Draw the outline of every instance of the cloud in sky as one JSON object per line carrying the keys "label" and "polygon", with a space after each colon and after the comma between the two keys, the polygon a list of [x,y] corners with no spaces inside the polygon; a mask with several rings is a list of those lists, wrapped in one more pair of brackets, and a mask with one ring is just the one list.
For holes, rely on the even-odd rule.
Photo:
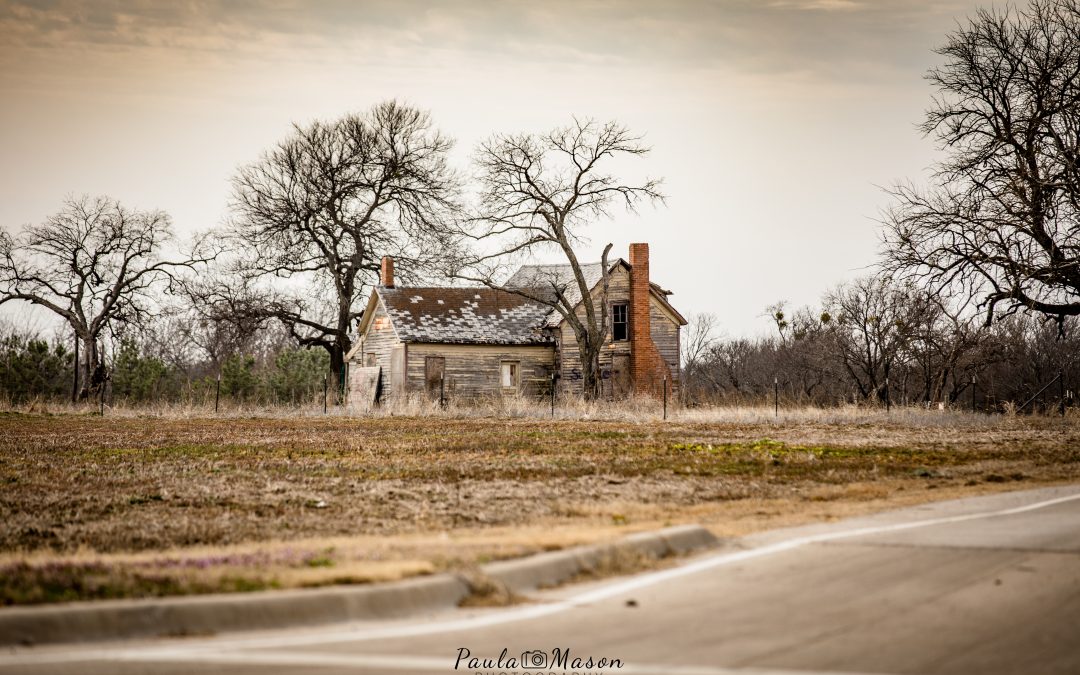
{"label": "cloud in sky", "polygon": [[863,2],[858,2],[854,0],[777,0],[769,4],[773,7],[782,8],[793,8],[812,11],[844,11],[866,9],[866,4]]}
{"label": "cloud in sky", "polygon": [[[835,64],[858,52],[882,63],[911,60],[911,53],[903,47],[905,35],[918,32],[966,3],[924,0],[860,2],[853,0],[731,0],[724,2],[671,2],[594,0],[543,2],[472,0],[447,3],[387,0],[303,2],[288,0],[149,2],[142,0],[8,0],[0,4],[0,31],[6,51],[26,49],[62,50],[129,50],[152,49],[187,52],[263,54],[291,47],[331,53],[344,48],[372,57],[417,62],[444,51],[549,62],[561,58],[619,63],[647,61],[683,65],[741,64],[771,70],[805,68],[809,64]],[[877,29],[888,25],[891,39],[882,40]]]}
{"label": "cloud in sky", "polygon": [[618,119],[646,136],[655,149],[642,170],[666,178],[669,207],[597,226],[588,234],[593,242],[653,241],[656,273],[678,293],[680,310],[720,312],[731,334],[759,329],[762,308],[782,297],[802,303],[874,262],[875,216],[885,200],[877,185],[921,174],[933,155],[914,130],[931,93],[921,76],[934,60],[932,50],[976,0],[867,0],[583,1],[249,0],[154,2],[146,0],[0,0],[0,144],[8,161],[0,165],[0,226],[13,227],[44,218],[67,192],[107,193],[135,206],[166,209],[183,232],[210,227],[224,218],[231,173],[286,134],[290,123],[335,116],[394,96],[431,110],[439,127],[460,140],[454,160],[465,169],[474,142],[495,131],[541,130],[564,122],[573,114]]}

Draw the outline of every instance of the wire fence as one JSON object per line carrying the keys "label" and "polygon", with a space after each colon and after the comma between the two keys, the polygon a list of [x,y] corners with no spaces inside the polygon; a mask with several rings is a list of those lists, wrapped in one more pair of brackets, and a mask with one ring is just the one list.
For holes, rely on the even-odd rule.
{"label": "wire fence", "polygon": [[223,391],[218,379],[191,388],[181,396],[151,398],[118,396],[110,379],[91,396],[72,404],[66,397],[37,397],[24,401],[0,400],[0,408],[22,412],[89,414],[104,416],[221,417],[339,417],[360,418],[397,416],[463,418],[477,417],[582,420],[733,422],[837,422],[888,420],[917,424],[960,423],[965,418],[1013,417],[1027,415],[1080,418],[1074,394],[1059,375],[1044,385],[1035,395],[1017,404],[1011,402],[992,408],[983,408],[976,399],[928,405],[924,402],[882,401],[843,402],[830,406],[814,405],[785,398],[776,382],[770,396],[740,401],[686,403],[670,383],[665,382],[661,395],[629,396],[613,400],[605,397],[589,401],[578,395],[559,394],[557,386],[546,389],[542,394],[460,395],[444,385],[436,393],[414,392],[389,399],[367,408],[349,401],[348,392],[339,397],[328,376],[304,398],[286,402],[255,396],[234,396]]}

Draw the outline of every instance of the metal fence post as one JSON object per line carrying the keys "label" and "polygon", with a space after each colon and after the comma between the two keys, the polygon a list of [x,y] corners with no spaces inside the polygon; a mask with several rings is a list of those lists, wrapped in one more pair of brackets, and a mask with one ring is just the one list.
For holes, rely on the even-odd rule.
{"label": "metal fence post", "polygon": [[445,408],[445,372],[440,374],[440,393],[439,402],[440,408]]}
{"label": "metal fence post", "polygon": [[774,418],[778,418],[778,376],[774,376]]}
{"label": "metal fence post", "polygon": [[328,384],[328,374],[324,374],[324,384],[323,409],[324,415],[327,414],[327,406]]}
{"label": "metal fence post", "polygon": [[216,379],[215,394],[215,406],[214,411],[216,415],[219,410],[220,393],[221,383],[221,376],[219,372]]}
{"label": "metal fence post", "polygon": [[976,375],[973,373],[971,382],[972,388],[971,403],[971,407],[972,413],[976,413],[976,390],[977,382]]}
{"label": "metal fence post", "polygon": [[890,392],[889,379],[886,375],[885,382],[885,399],[886,401],[887,413],[891,413],[891,401]]}
{"label": "metal fence post", "polygon": [[100,414],[103,418],[104,415],[105,395],[105,390],[107,381],[107,377],[101,382],[100,397]]}

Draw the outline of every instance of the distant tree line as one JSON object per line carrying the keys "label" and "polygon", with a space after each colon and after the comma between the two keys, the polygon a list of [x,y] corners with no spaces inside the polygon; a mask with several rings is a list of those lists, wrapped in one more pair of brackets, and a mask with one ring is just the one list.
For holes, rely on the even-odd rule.
{"label": "distant tree line", "polygon": [[1061,391],[1075,390],[1080,383],[1080,321],[1073,317],[1050,320],[1035,314],[1019,312],[1002,317],[988,326],[959,299],[949,300],[909,285],[873,277],[854,281],[825,294],[819,307],[790,310],[781,302],[767,309],[773,331],[757,338],[726,338],[720,335],[715,314],[693,315],[684,342],[683,397],[688,404],[763,404],[778,394],[781,402],[825,406],[841,404],[951,406],[999,413],[1024,403],[1050,383],[1043,396],[1031,403],[1031,410],[1057,408]]}
{"label": "distant tree line", "polygon": [[[165,339],[179,325],[175,318],[154,328],[168,326],[170,331],[148,329],[139,340],[128,337],[98,346],[99,351],[109,362],[108,379],[102,385],[109,404],[187,403],[209,405],[218,395],[225,402],[280,405],[296,405],[321,401],[328,371],[329,358],[325,350],[297,347],[282,330],[270,330],[238,351],[210,353],[200,349],[178,350]],[[37,400],[62,401],[72,396],[75,379],[73,341],[49,338],[9,328],[0,335],[0,403],[19,405]]]}

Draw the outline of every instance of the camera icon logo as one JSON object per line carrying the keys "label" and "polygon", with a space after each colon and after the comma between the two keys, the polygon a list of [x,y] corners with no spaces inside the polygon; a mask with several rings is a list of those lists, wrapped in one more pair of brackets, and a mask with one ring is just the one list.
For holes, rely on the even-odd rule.
{"label": "camera icon logo", "polygon": [[550,663],[549,654],[541,650],[530,650],[522,653],[520,661],[521,667],[531,669],[545,669],[549,667]]}

